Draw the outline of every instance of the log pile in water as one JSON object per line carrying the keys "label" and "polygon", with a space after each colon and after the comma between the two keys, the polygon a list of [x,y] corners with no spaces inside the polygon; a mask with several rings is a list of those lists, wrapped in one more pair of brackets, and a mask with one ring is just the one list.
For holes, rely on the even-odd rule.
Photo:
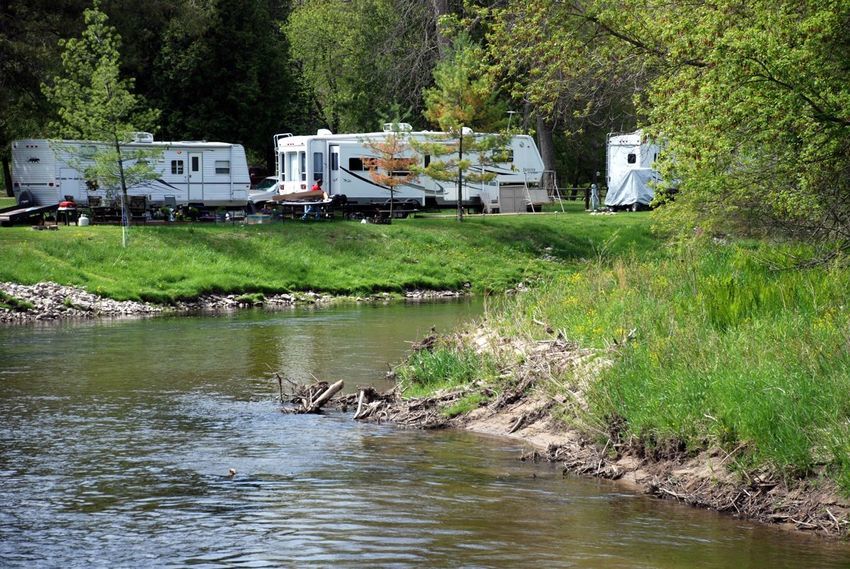
{"label": "log pile in water", "polygon": [[309,385],[300,385],[289,382],[294,388],[291,393],[285,394],[283,388],[283,379],[277,374],[278,381],[280,388],[280,398],[282,403],[289,403],[283,410],[286,413],[304,414],[311,413],[319,413],[344,386],[343,379],[329,385],[328,382],[318,381]]}
{"label": "log pile in water", "polygon": [[336,402],[337,406],[344,411],[351,407],[355,409],[353,420],[372,422],[390,422],[398,426],[431,429],[443,428],[449,425],[448,417],[440,412],[442,408],[467,394],[470,389],[460,389],[447,392],[442,392],[430,397],[411,399],[402,399],[397,389],[381,393],[370,387],[364,387],[357,393],[345,396]]}

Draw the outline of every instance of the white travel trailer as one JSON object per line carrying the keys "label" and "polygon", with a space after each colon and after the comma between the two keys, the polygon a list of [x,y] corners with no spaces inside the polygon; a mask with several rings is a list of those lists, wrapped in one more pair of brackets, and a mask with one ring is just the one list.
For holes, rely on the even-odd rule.
{"label": "white travel trailer", "polygon": [[[121,145],[125,151],[150,150],[158,153],[152,167],[160,174],[157,179],[145,181],[128,188],[129,196],[145,196],[150,204],[165,203],[211,207],[243,207],[247,204],[250,181],[245,152],[242,145],[216,142],[155,142],[150,133],[137,133],[133,142]],[[90,196],[106,197],[104,190],[90,190],[84,172],[99,148],[107,147],[107,143],[87,141],[65,140],[28,139],[13,141],[12,146],[12,180],[15,196],[28,191],[36,205],[53,205],[70,196],[79,204],[86,205]]]}
{"label": "white travel trailer", "polygon": [[642,205],[649,205],[654,197],[654,190],[652,185],[661,179],[653,166],[659,154],[659,146],[648,140],[640,130],[632,133],[624,133],[608,134],[606,164],[607,172],[607,192],[604,204],[609,207],[629,207],[636,209]]}
{"label": "white travel trailer", "polygon": [[[386,202],[390,197],[389,189],[373,181],[365,163],[370,158],[377,158],[375,152],[367,145],[368,141],[380,141],[395,131],[407,137],[422,141],[440,141],[445,133],[431,132],[413,132],[409,124],[393,125],[387,124],[383,132],[338,134],[322,129],[316,135],[298,136],[279,134],[274,137],[276,153],[276,172],[282,195],[297,194],[310,189],[316,180],[322,179],[328,196],[345,195],[349,204],[364,206]],[[551,200],[540,184],[544,168],[543,161],[531,136],[518,135],[510,138],[507,149],[498,152],[505,160],[484,166],[476,165],[476,156],[465,156],[472,162],[471,171],[487,170],[497,176],[486,184],[464,181],[462,199],[465,206],[488,212],[525,211],[527,205],[538,206]],[[457,182],[441,182],[425,176],[420,177],[395,188],[395,199],[404,202],[435,206],[457,206]],[[420,156],[410,149],[408,156],[426,166],[433,160],[449,159],[445,157]],[[457,139],[445,139],[446,144],[457,144]]]}

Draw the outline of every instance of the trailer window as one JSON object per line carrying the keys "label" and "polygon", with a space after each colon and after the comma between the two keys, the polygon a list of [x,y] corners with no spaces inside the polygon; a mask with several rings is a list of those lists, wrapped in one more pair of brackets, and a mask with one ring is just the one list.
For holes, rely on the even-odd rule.
{"label": "trailer window", "polygon": [[356,157],[350,157],[349,160],[349,171],[364,171],[364,166],[362,158]]}
{"label": "trailer window", "polygon": [[393,177],[407,177],[411,175],[410,167],[418,161],[414,158],[404,158],[396,160],[396,164],[398,168],[391,171],[390,174]]}
{"label": "trailer window", "polygon": [[298,160],[298,156],[297,152],[290,152],[286,154],[289,163],[289,167],[286,171],[286,181],[295,181],[298,169],[297,170]]}
{"label": "trailer window", "polygon": [[95,145],[81,145],[79,151],[81,158],[92,158],[96,154],[97,148]]}
{"label": "trailer window", "polygon": [[514,154],[513,149],[510,148],[494,149],[491,156],[492,161],[498,163],[509,163],[513,162],[514,158]]}
{"label": "trailer window", "polygon": [[171,160],[171,173],[177,175],[182,175],[184,172],[184,164],[183,160]]}
{"label": "trailer window", "polygon": [[339,156],[338,153],[332,152],[330,158],[330,168],[332,171],[336,171],[339,169],[339,165],[338,160]]}
{"label": "trailer window", "polygon": [[218,159],[215,163],[215,174],[230,174],[230,161],[218,161]]}
{"label": "trailer window", "polygon": [[630,164],[635,164],[636,162],[636,154],[634,153],[629,153],[627,157],[627,162]]}
{"label": "trailer window", "polygon": [[319,152],[313,152],[313,174],[314,180],[318,180],[323,178],[324,165],[323,162],[323,153]]}
{"label": "trailer window", "polygon": [[300,177],[301,181],[306,181],[306,152],[299,152],[300,164]]}

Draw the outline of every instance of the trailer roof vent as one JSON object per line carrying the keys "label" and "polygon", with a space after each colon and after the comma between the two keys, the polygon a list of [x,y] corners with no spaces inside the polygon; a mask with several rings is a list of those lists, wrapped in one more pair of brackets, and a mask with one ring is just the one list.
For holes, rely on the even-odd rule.
{"label": "trailer roof vent", "polygon": [[412,132],[413,128],[411,124],[407,123],[383,123],[383,132]]}
{"label": "trailer roof vent", "polygon": [[145,132],[133,132],[133,142],[138,143],[152,143],[154,140],[153,134]]}
{"label": "trailer roof vent", "polygon": [[333,134],[331,130],[325,129],[318,129],[317,132],[317,136],[329,136]]}

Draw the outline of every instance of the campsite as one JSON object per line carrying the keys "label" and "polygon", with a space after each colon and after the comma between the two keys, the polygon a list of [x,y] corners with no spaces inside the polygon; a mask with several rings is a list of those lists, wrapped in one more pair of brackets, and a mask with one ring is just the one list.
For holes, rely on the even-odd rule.
{"label": "campsite", "polygon": [[691,3],[608,1],[216,0],[8,0],[0,10],[0,329],[0,479],[0,565],[10,566],[671,567],[845,567],[850,556],[850,207],[849,6],[835,2]]}

